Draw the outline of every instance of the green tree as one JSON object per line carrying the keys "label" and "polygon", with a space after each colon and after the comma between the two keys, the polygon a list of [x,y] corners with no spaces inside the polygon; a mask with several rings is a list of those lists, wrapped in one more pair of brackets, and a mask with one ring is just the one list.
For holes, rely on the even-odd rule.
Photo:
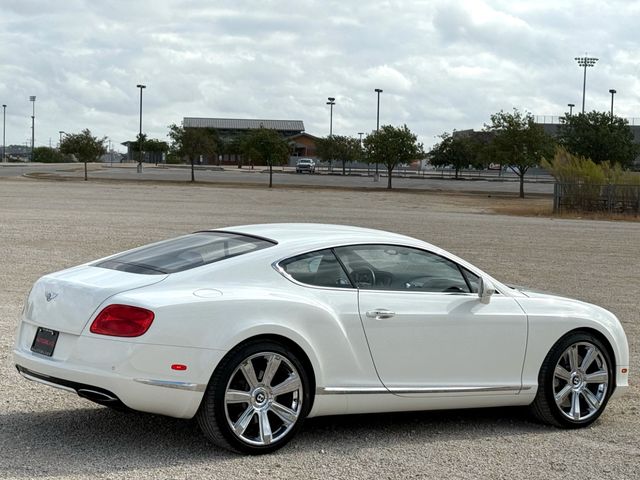
{"label": "green tree", "polygon": [[143,147],[144,151],[149,153],[150,159],[157,165],[162,158],[162,154],[169,152],[169,147],[168,143],[157,139],[151,139],[145,141]]}
{"label": "green tree", "polygon": [[428,154],[429,163],[437,167],[442,167],[449,166],[455,169],[455,178],[457,179],[459,175],[459,171],[470,166],[479,167],[482,165],[479,159],[479,143],[469,136],[457,135],[453,135],[445,132],[440,136],[441,141],[435,145]]}
{"label": "green tree", "polygon": [[334,142],[335,137],[327,136],[318,139],[316,143],[316,155],[320,160],[325,161],[329,163],[329,170],[331,170],[332,164],[333,159],[337,157],[335,153],[336,149],[335,140]]}
{"label": "green tree", "polygon": [[238,168],[241,168],[243,159],[241,153],[242,155],[242,147],[241,149],[242,137],[240,136],[232,136],[234,137],[221,138],[218,140],[219,146],[219,153],[222,154],[231,156],[233,154],[236,158]]}
{"label": "green tree", "polygon": [[69,162],[70,160],[67,156],[60,152],[60,151],[53,148],[43,146],[34,148],[34,157],[33,161],[43,163],[60,163]]}
{"label": "green tree", "polygon": [[141,165],[144,159],[143,156],[145,148],[147,141],[147,135],[143,133],[144,134],[139,133],[136,137],[135,147],[133,151],[137,153],[137,159],[139,164],[139,168],[141,168]]}
{"label": "green tree", "polygon": [[287,161],[290,152],[288,144],[276,130],[260,128],[251,131],[244,137],[241,143],[241,150],[246,157],[258,162],[267,164],[269,167],[269,188],[272,188],[272,169],[274,164],[281,164]]}
{"label": "green tree", "polygon": [[88,178],[87,171],[87,162],[98,162],[100,157],[107,152],[105,145],[107,138],[98,139],[92,135],[89,129],[84,129],[81,133],[75,134],[69,134],[64,137],[60,145],[60,153],[74,155],[78,160],[84,163],[84,176],[85,182]]}
{"label": "green tree", "polygon": [[486,158],[490,158],[493,162],[507,165],[519,177],[520,189],[519,196],[524,199],[524,177],[530,168],[539,164],[543,158],[551,156],[554,150],[554,140],[544,132],[542,126],[535,123],[533,115],[528,112],[521,113],[515,108],[512,114],[502,111],[491,115],[491,125],[485,125],[485,131],[492,133],[493,137],[486,147],[484,153]]}
{"label": "green tree", "polygon": [[612,118],[610,113],[593,111],[583,114],[567,115],[561,119],[558,135],[558,142],[570,152],[576,155],[591,159],[597,164],[608,161],[613,164],[618,164],[624,167],[629,167],[640,151],[638,145],[634,143],[634,138],[627,120],[616,116]]}
{"label": "green tree", "polygon": [[331,162],[334,158],[342,162],[342,174],[346,176],[346,164],[352,162],[356,161],[362,158],[363,152],[360,140],[352,137],[335,135],[319,139],[316,145],[316,155],[322,160]]}
{"label": "green tree", "polygon": [[194,164],[199,155],[212,156],[216,154],[217,148],[216,133],[210,129],[194,128],[186,128],[173,124],[169,126],[169,131],[168,135],[172,142],[170,148],[171,153],[182,158],[187,157],[191,165],[191,182],[195,182]]}
{"label": "green tree", "polygon": [[384,125],[377,131],[372,133],[365,138],[364,143],[364,150],[369,162],[385,165],[388,172],[388,182],[387,189],[392,189],[392,172],[397,165],[410,162],[424,157],[423,145],[417,141],[417,136],[410,131],[406,125],[402,127],[394,127],[390,125]]}

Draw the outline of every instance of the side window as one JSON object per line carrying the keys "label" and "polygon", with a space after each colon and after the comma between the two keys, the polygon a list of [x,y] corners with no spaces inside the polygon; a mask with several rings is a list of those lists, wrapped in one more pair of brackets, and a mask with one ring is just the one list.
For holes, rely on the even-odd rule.
{"label": "side window", "polygon": [[478,276],[465,268],[464,267],[460,267],[467,282],[470,287],[472,293],[478,293],[480,280]]}
{"label": "side window", "polygon": [[298,256],[280,262],[279,265],[289,276],[299,282],[315,286],[341,288],[353,288],[344,270],[330,249],[327,249]]}
{"label": "side window", "polygon": [[471,289],[460,268],[457,264],[441,256],[415,248],[390,245],[355,245],[355,246],[335,248],[336,254],[347,268],[350,278],[358,288],[367,289],[403,291],[414,291],[456,293],[470,293]]}

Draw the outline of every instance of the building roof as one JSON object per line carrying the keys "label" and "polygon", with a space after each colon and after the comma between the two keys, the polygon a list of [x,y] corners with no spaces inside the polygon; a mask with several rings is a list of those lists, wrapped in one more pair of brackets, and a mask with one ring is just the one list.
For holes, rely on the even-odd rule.
{"label": "building roof", "polygon": [[304,131],[304,126],[303,121],[299,120],[238,119],[186,117],[183,120],[183,126],[186,128],[211,128],[221,130],[246,130],[262,128],[272,129],[280,131],[296,131],[300,132]]}
{"label": "building roof", "polygon": [[310,138],[314,140],[319,140],[319,137],[313,135],[305,132],[301,132],[301,133],[296,134],[289,137],[287,138],[290,140],[302,137]]}

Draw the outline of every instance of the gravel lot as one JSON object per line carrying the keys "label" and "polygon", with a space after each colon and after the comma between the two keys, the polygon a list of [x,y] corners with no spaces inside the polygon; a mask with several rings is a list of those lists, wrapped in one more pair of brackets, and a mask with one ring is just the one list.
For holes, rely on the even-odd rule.
{"label": "gravel lot", "polygon": [[[489,215],[491,199],[391,192],[357,192],[303,189],[221,188],[200,186],[36,181],[24,179],[0,180],[0,477],[5,478],[276,478],[547,478],[640,478],[640,372],[639,280],[640,224],[636,222],[612,222]],[[306,221],[352,224],[401,232],[433,242],[465,258],[505,281],[555,292],[602,305],[619,315],[630,340],[632,387],[628,396],[612,401],[604,415],[592,427],[577,431],[563,431],[533,423],[521,408],[320,418],[309,420],[294,441],[276,454],[256,458],[234,455],[209,446],[194,423],[150,415],[117,413],[63,392],[23,380],[14,369],[11,356],[14,333],[25,296],[38,276],[125,249],[198,229],[248,223]]]}

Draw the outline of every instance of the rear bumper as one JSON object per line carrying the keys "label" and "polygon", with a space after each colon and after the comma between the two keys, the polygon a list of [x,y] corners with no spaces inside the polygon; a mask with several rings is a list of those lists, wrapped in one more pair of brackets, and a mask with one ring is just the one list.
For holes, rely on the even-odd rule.
{"label": "rear bumper", "polygon": [[49,376],[35,372],[18,365],[16,365],[18,372],[26,379],[71,392],[75,392],[80,396],[100,404],[121,409],[127,409],[120,399],[113,393],[100,387],[93,386]]}
{"label": "rear bumper", "polygon": [[[143,344],[94,336],[79,336],[61,333],[52,358],[30,351],[35,329],[33,325],[23,322],[21,326],[13,353],[14,362],[19,371],[25,378],[54,387],[77,393],[81,396],[96,402],[113,406],[123,405],[130,409],[180,418],[192,418],[196,413],[213,370],[225,352],[214,350]],[[173,363],[188,366],[185,371],[177,371],[170,368]]]}

